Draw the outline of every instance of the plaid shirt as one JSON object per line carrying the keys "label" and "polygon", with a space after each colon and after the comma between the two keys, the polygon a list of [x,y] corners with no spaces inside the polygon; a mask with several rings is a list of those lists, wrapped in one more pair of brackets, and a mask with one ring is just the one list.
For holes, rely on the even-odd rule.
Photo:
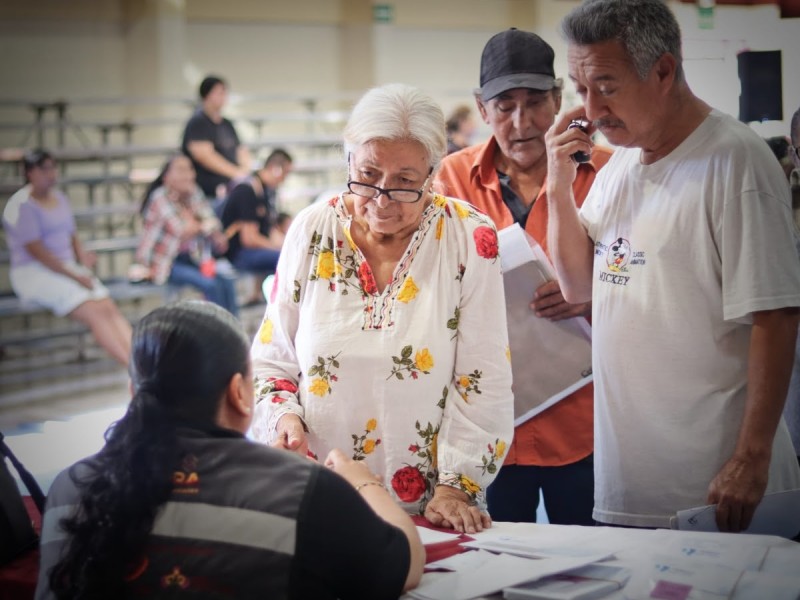
{"label": "plaid shirt", "polygon": [[[167,190],[162,185],[153,192],[144,214],[142,233],[136,256],[138,262],[150,268],[152,281],[157,284],[164,284],[169,277],[174,259],[180,252],[183,244],[192,243],[200,250],[206,238],[202,233],[191,240],[180,240],[185,231],[186,223],[181,213],[181,206],[169,197]],[[189,199],[188,206],[195,217],[204,223],[203,232],[221,231],[221,225],[199,187]]]}

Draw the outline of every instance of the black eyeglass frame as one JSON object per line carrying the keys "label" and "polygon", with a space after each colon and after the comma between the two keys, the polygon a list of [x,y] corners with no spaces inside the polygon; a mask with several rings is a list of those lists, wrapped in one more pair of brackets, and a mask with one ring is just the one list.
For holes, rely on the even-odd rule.
{"label": "black eyeglass frame", "polygon": [[[352,180],[348,175],[347,187],[350,192],[361,197],[372,199],[376,199],[382,194],[387,196],[392,201],[410,204],[415,203],[420,201],[424,193],[433,171],[433,167],[431,167],[427,176],[420,189],[416,190],[400,188],[382,188],[374,185]],[[392,192],[416,193],[417,197],[413,200],[403,200],[392,197]],[[377,193],[371,196],[367,196],[352,189],[352,184],[354,184],[375,190]]]}

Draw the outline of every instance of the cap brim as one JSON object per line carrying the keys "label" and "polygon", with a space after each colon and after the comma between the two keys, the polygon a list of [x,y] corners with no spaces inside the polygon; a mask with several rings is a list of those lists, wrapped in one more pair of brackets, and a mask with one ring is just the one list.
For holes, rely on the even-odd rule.
{"label": "cap brim", "polygon": [[521,73],[502,76],[491,80],[481,87],[481,95],[483,100],[489,100],[506,91],[511,89],[522,88],[526,88],[544,91],[551,90],[555,84],[555,78],[551,76],[542,74]]}

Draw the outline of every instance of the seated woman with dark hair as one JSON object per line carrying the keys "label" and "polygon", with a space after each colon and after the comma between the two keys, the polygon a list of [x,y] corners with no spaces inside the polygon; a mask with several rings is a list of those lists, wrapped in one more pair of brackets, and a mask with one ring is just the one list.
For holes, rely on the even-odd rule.
{"label": "seated woman with dark hair", "polygon": [[104,449],[61,473],[50,488],[44,519],[37,598],[201,597],[206,598],[394,598],[420,581],[425,553],[412,521],[393,500],[364,462],[351,460],[338,450],[331,451],[324,465],[247,440],[244,435],[250,425],[255,402],[248,340],[235,318],[219,307],[205,301],[186,301],[155,309],[135,326],[130,371],[134,395],[125,416],[107,431]]}
{"label": "seated woman with dark hair", "polygon": [[67,197],[58,187],[58,169],[54,158],[47,150],[39,149],[25,153],[22,163],[26,184],[10,198],[3,212],[3,224],[11,257],[9,276],[12,288],[20,300],[43,306],[58,316],[65,316],[85,324],[91,331],[98,343],[120,364],[127,367],[131,342],[131,327],[111,297],[108,290],[92,271],[97,257],[84,249],[77,232],[75,219]]}
{"label": "seated woman with dark hair", "polygon": [[159,176],[150,185],[143,198],[141,211],[143,220],[142,235],[136,252],[137,262],[145,267],[146,277],[158,284],[188,285],[200,291],[206,299],[227,309],[234,315],[238,315],[238,305],[234,278],[222,272],[212,254],[225,252],[229,246],[221,225],[196,182],[196,175],[190,159],[182,155],[176,155],[168,160]]}

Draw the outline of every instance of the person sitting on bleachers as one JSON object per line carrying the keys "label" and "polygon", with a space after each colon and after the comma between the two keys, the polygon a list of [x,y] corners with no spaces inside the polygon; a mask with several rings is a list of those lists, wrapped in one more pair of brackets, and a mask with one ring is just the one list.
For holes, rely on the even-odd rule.
{"label": "person sitting on bleachers", "polygon": [[11,257],[10,279],[12,288],[20,300],[44,306],[59,316],[67,316],[88,326],[99,344],[118,362],[127,367],[131,345],[131,326],[109,295],[109,291],[91,270],[96,261],[95,255],[84,250],[77,235],[75,219],[66,195],[56,187],[58,180],[57,164],[51,154],[40,149],[27,153],[23,159],[23,168],[27,184],[12,196],[3,212],[3,224]]}
{"label": "person sitting on bleachers", "polygon": [[259,275],[255,290],[249,302],[259,301],[261,293],[261,281],[269,274],[275,271],[285,235],[278,225],[277,190],[291,171],[293,159],[285,149],[275,149],[268,156],[262,168],[233,187],[222,208],[221,219],[229,238],[227,257],[237,270]]}
{"label": "person sitting on bleachers", "polygon": [[227,309],[234,315],[238,315],[238,306],[234,279],[217,267],[213,253],[222,254],[227,250],[227,240],[221,229],[221,225],[196,182],[194,169],[189,159],[182,155],[176,155],[169,160],[156,180],[151,183],[143,198],[142,208],[143,222],[142,235],[136,254],[137,262],[146,268],[150,279],[157,284],[189,285],[199,290],[206,299]]}

